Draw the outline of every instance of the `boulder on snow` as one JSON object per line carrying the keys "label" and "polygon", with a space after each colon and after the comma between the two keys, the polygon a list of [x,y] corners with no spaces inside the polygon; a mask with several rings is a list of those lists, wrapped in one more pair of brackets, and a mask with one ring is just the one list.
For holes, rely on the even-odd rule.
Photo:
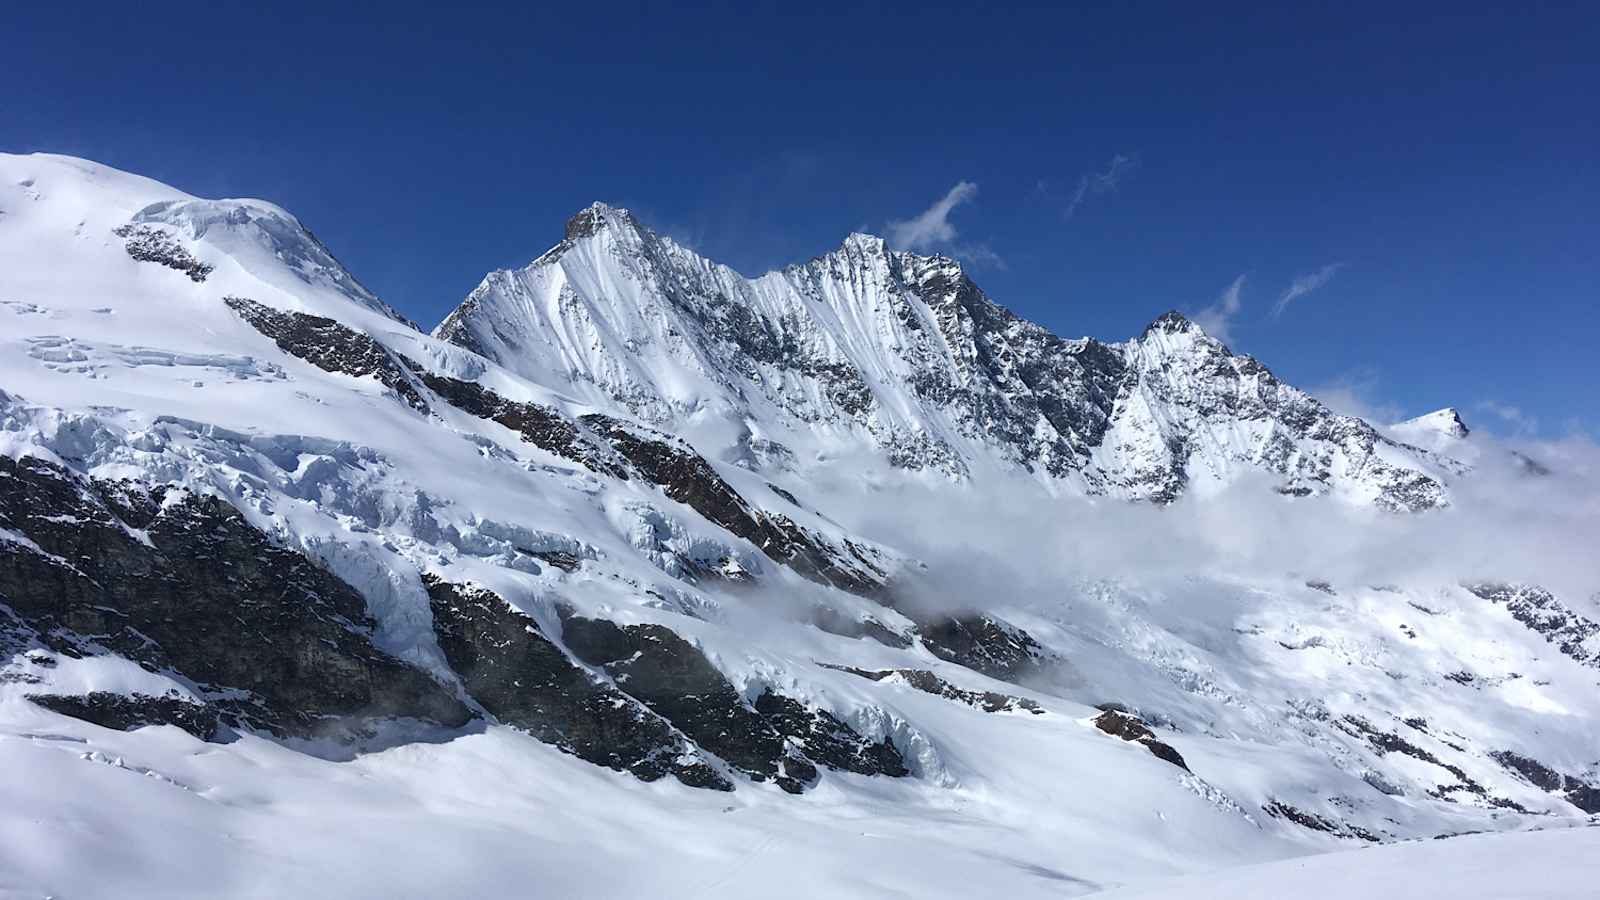
{"label": "boulder on snow", "polygon": [[1188,771],[1189,767],[1181,755],[1171,746],[1159,740],[1151,729],[1137,715],[1118,709],[1108,709],[1094,719],[1094,725],[1103,732],[1129,742],[1142,744],[1156,757]]}

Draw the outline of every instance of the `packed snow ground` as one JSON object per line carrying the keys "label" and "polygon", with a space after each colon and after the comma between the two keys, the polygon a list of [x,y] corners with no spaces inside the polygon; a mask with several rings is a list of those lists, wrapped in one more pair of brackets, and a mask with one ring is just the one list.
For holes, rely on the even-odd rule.
{"label": "packed snow ground", "polygon": [[1371,897],[1446,898],[1453,900],[1549,900],[1593,896],[1600,873],[1600,835],[1591,829],[1498,835],[1471,835],[1444,841],[1412,842],[1359,851],[1347,851],[1175,879],[1169,882],[1106,892],[1103,900],[1280,900],[1284,897],[1324,900],[1328,898]]}
{"label": "packed snow ground", "polygon": [[[1263,855],[1259,835],[1216,832],[1153,799],[1161,786],[1075,777],[1060,770],[1025,812],[983,790],[953,790],[933,803],[913,792],[862,783],[818,791],[798,801],[767,790],[718,794],[641,783],[578,761],[499,726],[439,744],[409,744],[344,763],[327,762],[251,736],[224,747],[206,745],[168,726],[123,735],[7,704],[0,748],[6,771],[0,833],[0,897],[434,897],[438,896],[884,898],[966,897],[974,890],[1018,898],[1079,896],[1129,885],[1128,897],[1432,897],[1477,900],[1589,897],[1600,876],[1600,829],[1468,837],[1353,850],[1163,882],[1159,875],[1210,870]],[[1137,809],[1139,821],[1097,822],[1078,815],[1092,801]],[[1072,770],[1109,761],[1073,758]]]}
{"label": "packed snow ground", "polygon": [[[915,776],[896,780],[832,773],[800,798],[746,782],[727,795],[595,768],[502,725],[375,741],[368,751],[287,745],[251,735],[217,746],[164,726],[122,734],[52,713],[22,699],[30,691],[186,692],[188,685],[111,657],[8,665],[41,680],[0,682],[0,890],[26,896],[540,895],[558,897],[909,896],[1072,896],[1260,862],[1267,865],[1173,884],[1195,897],[1336,878],[1368,858],[1378,873],[1499,861],[1548,894],[1502,892],[1485,876],[1465,896],[1587,896],[1596,864],[1573,859],[1600,838],[1577,809],[1492,762],[1490,753],[1513,749],[1574,775],[1596,775],[1597,673],[1460,584],[1485,578],[1542,582],[1581,614],[1596,619],[1594,462],[1582,447],[1544,453],[1553,474],[1537,479],[1483,436],[1442,436],[1426,448],[1470,460],[1481,478],[1455,481],[1453,508],[1407,519],[1348,504],[1286,501],[1250,480],[1165,509],[1043,495],[1028,478],[956,486],[939,473],[894,470],[862,447],[816,438],[829,464],[797,474],[722,464],[717,470],[745,496],[780,505],[769,478],[802,502],[783,511],[822,535],[866,535],[892,558],[927,562],[918,602],[937,608],[981,607],[1029,630],[1059,661],[1019,688],[929,656],[825,633],[804,621],[812,603],[905,624],[894,612],[802,579],[648,485],[608,481],[448,406],[428,420],[371,381],[323,371],[281,351],[221,303],[226,295],[333,318],[436,371],[575,413],[617,407],[554,376],[539,384],[410,327],[356,282],[286,211],[259,201],[207,201],[78,159],[0,157],[0,453],[52,458],[88,474],[174,483],[225,497],[274,538],[319,560],[367,596],[385,650],[442,672],[418,571],[484,583],[545,623],[557,599],[616,621],[656,621],[695,641],[747,697],[773,684],[901,747]],[[1047,712],[991,714],[892,682],[874,682],[816,665],[929,668],[962,688],[1028,696]],[[1552,831],[1396,846],[1272,863],[1353,843],[1264,813],[1272,799],[1394,839],[1543,826]],[[1446,770],[1407,754],[1379,753],[1337,724],[1352,716],[1400,734],[1527,814],[1469,797],[1430,797]],[[1095,703],[1136,706],[1187,759],[1192,775],[1093,728]],[[204,281],[130,256],[114,230],[133,221],[159,228],[211,270]],[[684,580],[680,561],[729,558],[761,577],[759,591]],[[570,576],[526,557],[525,548],[562,548],[592,562]]]}

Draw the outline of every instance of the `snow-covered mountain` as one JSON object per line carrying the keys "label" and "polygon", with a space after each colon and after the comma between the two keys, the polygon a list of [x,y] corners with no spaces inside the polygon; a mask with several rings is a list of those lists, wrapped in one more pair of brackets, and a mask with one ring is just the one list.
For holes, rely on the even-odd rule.
{"label": "snow-covered mountain", "polygon": [[1581,544],[1595,524],[1581,472],[1510,466],[1517,506],[1479,488],[1506,455],[1443,413],[1384,429],[1333,412],[1172,313],[1124,344],[1061,339],[990,302],[952,260],[893,251],[864,234],[814,261],[749,280],[648,231],[623,211],[597,205],[573,218],[562,241],[524,270],[494,273],[430,336],[368,292],[294,216],[262,200],[207,200],[84,160],[36,155],[0,157],[0,760],[0,890],[68,896],[478,895],[536,884],[553,896],[952,896],[983,886],[1018,896],[1066,896],[1363,843],[1588,824],[1599,810],[1600,624]]}
{"label": "snow-covered mountain", "polygon": [[565,239],[522,270],[493,272],[435,331],[435,336],[476,352],[536,382],[560,385],[662,427],[690,431],[761,468],[806,470],[812,462],[868,446],[897,466],[967,477],[975,468],[1016,467],[1077,492],[1169,501],[1187,489],[1214,490],[1251,471],[1271,472],[1284,494],[1340,493],[1395,509],[1419,510],[1445,504],[1451,462],[1388,439],[1358,419],[1335,414],[1249,357],[1236,355],[1177,313],[1164,314],[1135,339],[1112,345],[1091,338],[1065,340],[991,302],[953,259],[890,250],[880,238],[854,233],[832,254],[750,280],[643,227],[626,211],[597,203],[568,222]]}

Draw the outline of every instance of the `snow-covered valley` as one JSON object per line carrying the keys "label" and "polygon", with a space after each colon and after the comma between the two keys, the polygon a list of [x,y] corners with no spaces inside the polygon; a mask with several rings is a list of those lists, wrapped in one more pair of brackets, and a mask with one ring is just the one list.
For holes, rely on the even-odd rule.
{"label": "snow-covered valley", "polygon": [[562,240],[524,269],[493,272],[430,334],[370,293],[290,212],[260,200],[209,200],[80,159],[0,155],[0,772],[0,892],[24,896],[969,896],[1254,896],[1370,870],[1463,869],[1501,852],[1503,877],[1416,882],[1407,895],[1589,897],[1600,869],[1600,569],[1600,469],[1585,446],[1511,446],[1467,428],[1452,409],[1393,426],[1339,415],[1172,312],[1123,343],[1062,339],[992,303],[953,260],[894,250],[855,234],[830,255],[752,279],[704,259],[602,203],[574,215]]}

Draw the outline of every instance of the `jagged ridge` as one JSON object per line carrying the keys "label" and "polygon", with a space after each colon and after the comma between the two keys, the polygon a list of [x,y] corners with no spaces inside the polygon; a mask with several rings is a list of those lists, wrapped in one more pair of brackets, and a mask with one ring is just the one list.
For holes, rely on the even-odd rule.
{"label": "jagged ridge", "polygon": [[1167,313],[1131,341],[1065,340],[993,303],[954,259],[890,250],[881,239],[856,233],[830,254],[750,280],[642,226],[626,211],[597,203],[570,220],[563,240],[524,269],[492,272],[434,332],[541,383],[570,385],[616,410],[670,428],[700,427],[708,417],[728,422],[738,446],[701,447],[704,452],[729,454],[754,468],[794,466],[787,444],[869,447],[894,466],[968,476],[975,465],[1014,468],[1086,493],[1170,502],[1195,483],[1227,484],[1251,470],[1276,474],[1284,494],[1340,493],[1402,511],[1446,504],[1445,463],[1417,448],[1395,443],[1361,420],[1335,414],[1310,396],[1277,380],[1259,361],[1234,353],[1176,312]]}

